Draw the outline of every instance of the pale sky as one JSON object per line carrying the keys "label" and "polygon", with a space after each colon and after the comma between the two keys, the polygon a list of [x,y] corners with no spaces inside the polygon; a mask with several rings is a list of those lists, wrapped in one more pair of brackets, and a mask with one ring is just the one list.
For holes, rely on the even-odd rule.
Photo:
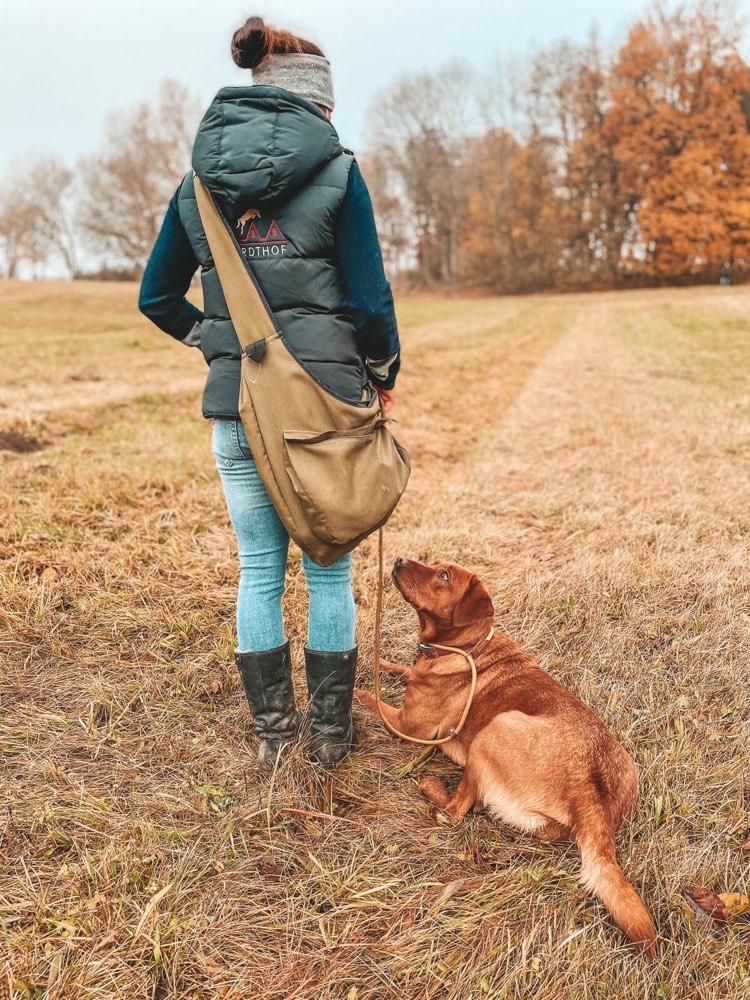
{"label": "pale sky", "polygon": [[[161,79],[171,77],[189,86],[207,104],[220,86],[249,83],[249,72],[236,69],[228,52],[232,32],[249,15],[258,14],[275,27],[288,28],[318,43],[331,61],[337,104],[333,119],[343,143],[361,149],[365,113],[373,94],[400,75],[436,68],[454,59],[465,60],[483,70],[495,57],[521,54],[564,35],[581,40],[596,25],[604,41],[621,41],[629,24],[646,8],[646,0],[445,0],[269,0],[256,4],[225,0],[0,0],[0,166],[28,155],[58,151],[70,160],[97,149],[108,112],[152,97]],[[750,0],[742,0],[741,10],[750,12]]]}

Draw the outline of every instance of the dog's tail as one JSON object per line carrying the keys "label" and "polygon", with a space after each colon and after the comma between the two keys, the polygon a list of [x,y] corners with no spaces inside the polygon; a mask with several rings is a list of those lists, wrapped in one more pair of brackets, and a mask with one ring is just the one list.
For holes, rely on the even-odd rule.
{"label": "dog's tail", "polygon": [[587,821],[576,837],[581,857],[582,866],[580,880],[584,887],[602,901],[618,925],[632,942],[636,944],[651,958],[655,956],[657,948],[657,937],[655,927],[641,898],[626,878],[616,859],[614,836],[605,820],[604,816],[600,813],[586,816]]}

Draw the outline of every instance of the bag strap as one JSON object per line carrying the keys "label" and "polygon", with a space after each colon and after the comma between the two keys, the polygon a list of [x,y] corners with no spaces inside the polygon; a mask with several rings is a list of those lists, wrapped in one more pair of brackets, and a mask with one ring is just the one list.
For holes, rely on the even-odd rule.
{"label": "bag strap", "polygon": [[277,335],[280,331],[256,278],[247,262],[229,225],[218,209],[211,194],[195,173],[193,179],[199,213],[222,289],[237,336],[243,351],[259,342]]}

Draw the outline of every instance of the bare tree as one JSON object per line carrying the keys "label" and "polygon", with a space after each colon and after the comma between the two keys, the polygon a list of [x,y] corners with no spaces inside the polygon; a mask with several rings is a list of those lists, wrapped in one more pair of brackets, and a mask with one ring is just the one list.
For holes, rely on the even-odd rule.
{"label": "bare tree", "polygon": [[0,246],[4,260],[3,273],[6,278],[17,278],[23,264],[30,264],[36,269],[43,260],[45,252],[45,244],[35,211],[35,207],[25,180],[25,176],[19,165],[8,169],[0,182]]}
{"label": "bare tree", "polygon": [[359,163],[368,186],[373,203],[384,262],[389,274],[396,274],[405,270],[413,261],[410,233],[405,226],[406,213],[403,190],[399,188],[385,156],[379,151],[367,152]]}
{"label": "bare tree", "polygon": [[595,37],[585,45],[563,40],[541,51],[531,60],[527,88],[528,141],[544,144],[550,160],[551,180],[558,198],[558,211],[563,247],[554,278],[558,284],[569,286],[587,286],[602,280],[612,280],[616,277],[626,220],[624,199],[618,185],[617,167],[611,143],[605,135],[604,124],[609,99],[608,68]]}
{"label": "bare tree", "polygon": [[104,150],[101,154],[84,161],[81,168],[84,189],[78,205],[78,217],[91,249],[102,253],[117,265],[124,265],[138,271],[143,269],[156,236],[166,205],[176,186],[189,167],[192,144],[201,109],[196,99],[182,86],[172,81],[162,83],[156,101],[141,104],[132,110],[113,115],[108,124]]}
{"label": "bare tree", "polygon": [[0,197],[0,246],[3,258],[3,277],[14,278],[18,275],[18,268],[23,256],[23,240],[27,224],[27,220],[23,212],[19,212],[19,205],[13,198],[10,189],[4,185]]}
{"label": "bare tree", "polygon": [[26,196],[33,206],[36,227],[42,234],[45,249],[43,261],[56,257],[61,260],[69,276],[74,278],[78,272],[77,230],[73,200],[74,172],[56,157],[46,157],[31,163],[27,170],[25,180]]}
{"label": "bare tree", "polygon": [[528,59],[516,55],[511,57],[498,57],[493,60],[485,71],[477,74],[475,82],[476,105],[482,132],[489,133],[499,129],[508,133],[520,140],[528,137],[529,115],[527,92],[529,80]]}
{"label": "bare tree", "polygon": [[417,257],[417,278],[422,283],[450,281],[456,277],[460,217],[466,197],[460,171],[465,158],[467,137],[471,129],[473,110],[472,73],[466,66],[454,65],[437,74],[423,74],[402,80],[379,95],[374,101],[369,114],[370,149],[377,151],[382,168],[388,175],[380,187],[403,206],[404,216],[398,231],[411,237]]}

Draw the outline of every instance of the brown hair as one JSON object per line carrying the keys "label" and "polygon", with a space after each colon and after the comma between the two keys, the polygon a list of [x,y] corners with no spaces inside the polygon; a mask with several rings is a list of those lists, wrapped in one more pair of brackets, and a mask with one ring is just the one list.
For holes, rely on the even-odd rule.
{"label": "brown hair", "polygon": [[324,54],[318,46],[287,31],[279,30],[266,26],[261,17],[250,17],[243,26],[237,29],[232,38],[231,49],[233,61],[240,67],[251,69],[259,65],[270,53],[303,53],[323,56]]}

